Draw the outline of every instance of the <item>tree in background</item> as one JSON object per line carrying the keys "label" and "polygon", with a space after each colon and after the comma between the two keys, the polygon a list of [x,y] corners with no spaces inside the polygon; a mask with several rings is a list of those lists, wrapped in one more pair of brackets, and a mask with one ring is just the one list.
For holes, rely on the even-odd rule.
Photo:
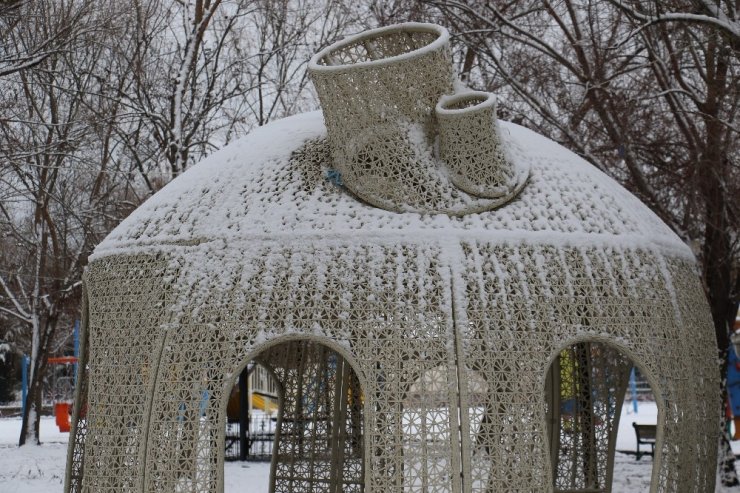
{"label": "tree in background", "polygon": [[364,14],[341,0],[259,0],[255,3],[256,15],[250,16],[248,29],[254,55],[246,60],[245,71],[250,74],[255,88],[242,103],[248,108],[249,119],[261,127],[273,119],[317,108],[316,97],[310,86],[306,68],[311,57],[322,48],[335,41],[338,36],[363,29]]}
{"label": "tree in background", "polygon": [[5,72],[0,81],[3,119],[0,123],[0,230],[4,253],[0,267],[0,309],[6,318],[4,338],[30,354],[29,387],[19,444],[39,441],[39,421],[42,405],[41,391],[49,355],[58,343],[60,325],[70,325],[77,312],[81,274],[88,254],[106,227],[106,217],[115,187],[105,187],[107,169],[100,167],[96,130],[100,123],[90,111],[87,99],[95,86],[95,66],[105,50],[99,39],[110,25],[111,10],[93,10],[91,2],[18,2],[2,20],[5,58],[27,59],[26,53],[44,52],[44,56]]}
{"label": "tree in background", "polygon": [[129,71],[112,80],[114,97],[125,107],[125,119],[115,128],[127,158],[131,160],[150,194],[211,152],[256,126],[315,106],[314,97],[309,93],[305,65],[316,47],[332,41],[357,21],[360,15],[342,6],[338,0],[295,0],[211,1],[179,2],[163,1],[132,2],[134,14],[127,19],[126,34],[115,55]]}
{"label": "tree in background", "polygon": [[[35,67],[51,56],[72,48],[79,35],[91,29],[90,25],[84,22],[89,6],[82,2],[55,9],[47,2],[41,1],[32,6],[21,0],[6,0],[0,4],[0,32],[3,36],[4,43],[0,48],[0,77]],[[44,22],[44,28],[25,32],[23,28],[29,19]],[[50,19],[49,15],[61,15],[59,19]]]}
{"label": "tree in background", "polygon": [[12,401],[14,400],[13,383],[13,371],[11,359],[12,355],[9,344],[5,343],[0,343],[0,404]]}

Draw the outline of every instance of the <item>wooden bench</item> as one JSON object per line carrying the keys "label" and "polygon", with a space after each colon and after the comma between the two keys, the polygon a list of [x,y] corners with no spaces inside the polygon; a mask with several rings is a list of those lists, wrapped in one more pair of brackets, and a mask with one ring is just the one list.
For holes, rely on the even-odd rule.
{"label": "wooden bench", "polygon": [[[644,455],[654,456],[654,453],[657,435],[657,424],[638,424],[634,422],[632,424],[635,430],[637,441],[636,459],[639,460]],[[652,451],[648,452],[640,452],[640,444],[645,445],[650,445]]]}

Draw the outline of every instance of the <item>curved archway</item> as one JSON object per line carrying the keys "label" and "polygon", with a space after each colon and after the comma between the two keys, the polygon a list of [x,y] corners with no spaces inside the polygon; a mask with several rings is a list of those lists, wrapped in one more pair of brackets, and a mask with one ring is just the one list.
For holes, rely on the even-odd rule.
{"label": "curved archway", "polygon": [[[364,397],[361,379],[345,351],[333,343],[312,337],[298,337],[292,336],[269,342],[251,352],[240,365],[229,383],[233,386],[239,374],[252,363],[269,368],[280,388],[277,418],[271,429],[273,437],[269,484],[263,491],[317,492],[364,492],[365,453],[364,434]],[[221,418],[225,426],[229,393],[225,391],[226,397],[221,406]],[[244,491],[256,491],[254,483],[247,483]]]}
{"label": "curved archway", "polygon": [[546,417],[553,488],[555,492],[573,492],[608,493],[612,492],[618,433],[635,435],[631,422],[619,424],[631,371],[635,367],[645,376],[654,397],[654,410],[648,418],[652,423],[638,423],[647,426],[654,446],[642,444],[642,452],[654,453],[651,476],[630,486],[630,491],[655,491],[655,477],[659,469],[662,434],[660,390],[654,385],[654,380],[635,355],[627,348],[606,338],[586,337],[572,340],[560,347],[549,357],[545,381]]}

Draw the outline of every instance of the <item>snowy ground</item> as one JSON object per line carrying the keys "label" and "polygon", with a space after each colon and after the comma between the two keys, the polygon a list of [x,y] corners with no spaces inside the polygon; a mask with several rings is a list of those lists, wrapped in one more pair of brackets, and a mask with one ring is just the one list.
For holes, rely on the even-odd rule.
{"label": "snowy ground", "polygon": [[43,444],[39,447],[31,446],[18,448],[17,444],[21,423],[19,418],[0,418],[0,493],[61,493],[63,489],[68,434],[59,432],[53,417],[43,417],[41,421],[41,440]]}
{"label": "snowy ground", "polygon": [[[0,422],[0,493],[61,493],[63,489],[64,471],[67,447],[67,434],[59,433],[52,418],[43,418],[41,438],[43,446],[16,448],[20,425],[20,420],[16,418],[2,418]],[[634,455],[618,453],[615,462],[613,493],[625,493],[648,492],[653,461],[648,456],[636,461]],[[225,492],[232,493],[247,490],[251,493],[266,493],[268,489],[269,464],[229,462],[225,467]],[[654,403],[641,403],[637,414],[631,413],[631,407],[625,406],[621,419],[617,443],[617,450],[634,451],[636,445],[632,422],[643,423],[655,423],[657,411]],[[740,493],[740,488],[726,488],[718,487],[715,493]],[[740,442],[733,442],[733,450],[740,455]],[[737,465],[740,472],[740,461]]]}

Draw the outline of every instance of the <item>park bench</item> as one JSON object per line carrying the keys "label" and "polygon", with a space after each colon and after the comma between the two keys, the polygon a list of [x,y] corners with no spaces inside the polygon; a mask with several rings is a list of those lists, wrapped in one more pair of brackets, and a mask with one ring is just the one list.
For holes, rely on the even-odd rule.
{"label": "park bench", "polygon": [[[657,432],[657,424],[638,424],[634,422],[632,424],[635,430],[637,441],[636,459],[638,460],[645,454],[653,456],[656,442]],[[650,445],[652,451],[648,452],[640,452],[640,444],[645,445]]]}

